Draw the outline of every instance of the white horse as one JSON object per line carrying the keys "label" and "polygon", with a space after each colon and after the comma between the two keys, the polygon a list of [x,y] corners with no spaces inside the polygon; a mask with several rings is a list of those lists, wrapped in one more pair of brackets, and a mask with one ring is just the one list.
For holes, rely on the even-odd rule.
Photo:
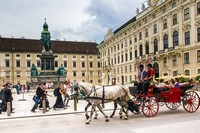
{"label": "white horse", "polygon": [[[89,124],[91,122],[93,113],[94,113],[96,106],[102,114],[103,114],[106,119],[105,121],[109,121],[108,117],[104,112],[101,107],[102,101],[104,102],[102,103],[114,102],[112,101],[119,103],[121,100],[122,107],[120,110],[121,113],[124,108],[125,108],[125,115],[124,119],[128,119],[128,111],[127,106],[128,108],[127,102],[128,100],[133,98],[130,94],[129,89],[126,87],[121,85],[109,86],[103,87],[102,85],[101,87],[92,89],[92,85],[88,83],[86,83],[82,82],[78,84],[78,85],[81,91],[84,92],[87,97],[88,97],[87,100],[92,107],[91,110],[90,115],[86,122],[86,124]],[[87,109],[85,109],[86,113],[86,117],[88,114]],[[88,106],[87,104],[86,108]]]}

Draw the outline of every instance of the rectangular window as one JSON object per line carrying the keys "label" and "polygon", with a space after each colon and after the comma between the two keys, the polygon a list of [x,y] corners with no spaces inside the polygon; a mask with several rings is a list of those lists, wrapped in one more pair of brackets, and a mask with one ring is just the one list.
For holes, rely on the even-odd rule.
{"label": "rectangular window", "polygon": [[148,29],[145,29],[145,37],[148,37]]}
{"label": "rectangular window", "polygon": [[186,32],[185,33],[185,45],[189,45],[190,43],[190,31]]}
{"label": "rectangular window", "polygon": [[16,54],[16,57],[20,57],[20,54]]}
{"label": "rectangular window", "polygon": [[54,63],[55,67],[58,67],[58,61],[55,61],[55,65]]}
{"label": "rectangular window", "polygon": [[163,60],[163,67],[166,67],[167,65],[167,57],[164,57]]}
{"label": "rectangular window", "polygon": [[93,66],[93,62],[90,62],[90,68],[94,67]]}
{"label": "rectangular window", "polygon": [[86,58],[83,56],[81,56],[81,58]]}
{"label": "rectangular window", "polygon": [[197,15],[199,15],[200,13],[200,2],[198,2],[197,5]]}
{"label": "rectangular window", "polygon": [[178,56],[174,55],[172,57],[172,62],[173,66],[177,66],[177,57]]}
{"label": "rectangular window", "polygon": [[173,71],[173,76],[177,76],[178,75],[178,71]]}
{"label": "rectangular window", "polygon": [[127,67],[126,65],[125,67],[125,73],[127,73],[128,72]]}
{"label": "rectangular window", "polygon": [[123,74],[123,67],[121,67],[121,74]]}
{"label": "rectangular window", "polygon": [[27,60],[27,67],[31,67],[31,61],[29,60]]}
{"label": "rectangular window", "polygon": [[172,8],[175,8],[176,6],[176,2],[173,2],[172,4]]}
{"label": "rectangular window", "polygon": [[76,58],[75,54],[73,57],[74,58]]}
{"label": "rectangular window", "polygon": [[129,65],[129,72],[132,72],[132,65]]}
{"label": "rectangular window", "polygon": [[17,60],[16,63],[16,67],[20,67],[20,60]]}
{"label": "rectangular window", "polygon": [[157,33],[157,24],[154,24],[153,28],[154,34]]}
{"label": "rectangular window", "polygon": [[102,63],[98,62],[97,63],[98,68],[101,68],[101,64]]}
{"label": "rectangular window", "polygon": [[19,71],[20,72],[16,72],[17,77],[21,77],[21,72]]}
{"label": "rectangular window", "polygon": [[187,64],[189,63],[189,53],[184,53],[184,63]]}
{"label": "rectangular window", "polygon": [[135,50],[135,58],[137,58],[137,50]]}
{"label": "rectangular window", "polygon": [[189,12],[189,8],[186,8],[184,11],[184,20],[186,20],[190,18]]}
{"label": "rectangular window", "polygon": [[200,42],[200,27],[198,27],[197,30],[197,41]]}
{"label": "rectangular window", "polygon": [[130,54],[130,60],[132,60],[132,52],[130,52],[129,56]]}
{"label": "rectangular window", "polygon": [[168,25],[167,27],[167,19],[164,19],[163,22],[163,29],[167,29]]}
{"label": "rectangular window", "polygon": [[197,50],[197,62],[200,62],[200,50]]}
{"label": "rectangular window", "polygon": [[85,72],[82,72],[82,77],[85,77]]}
{"label": "rectangular window", "polygon": [[137,40],[137,35],[135,35],[134,41],[136,44]]}
{"label": "rectangular window", "polygon": [[5,65],[6,67],[10,67],[10,61],[9,60],[5,60]]}
{"label": "rectangular window", "polygon": [[85,62],[82,62],[82,68],[86,67],[85,66]]}
{"label": "rectangular window", "polygon": [[67,61],[64,61],[64,67],[67,67]]}
{"label": "rectangular window", "polygon": [[73,71],[73,77],[76,77],[77,75],[76,71]]}
{"label": "rectangular window", "polygon": [[73,62],[73,67],[76,67],[76,62]]}
{"label": "rectangular window", "polygon": [[9,57],[9,54],[5,54],[5,57]]}
{"label": "rectangular window", "polygon": [[121,61],[123,64],[123,55],[121,55]]}
{"label": "rectangular window", "polygon": [[177,23],[177,14],[174,14],[173,17],[173,25],[176,25]]}
{"label": "rectangular window", "polygon": [[41,67],[41,61],[37,60],[37,67]]}
{"label": "rectangular window", "polygon": [[139,32],[139,40],[142,40],[142,32]]}
{"label": "rectangular window", "polygon": [[31,55],[29,54],[27,54],[27,57],[31,57]]}

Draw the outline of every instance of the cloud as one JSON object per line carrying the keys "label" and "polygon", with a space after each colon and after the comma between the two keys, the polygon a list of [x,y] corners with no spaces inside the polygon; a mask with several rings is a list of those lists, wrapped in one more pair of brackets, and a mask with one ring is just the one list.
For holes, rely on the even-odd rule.
{"label": "cloud", "polygon": [[137,7],[141,7],[141,3],[145,0],[138,1],[134,0],[70,0],[59,0],[55,1],[51,0],[36,0],[32,1],[22,0],[11,0],[7,1],[3,0],[0,0],[0,17],[2,18],[0,24],[0,35],[7,37],[23,37],[33,39],[40,39],[40,35],[44,21],[44,18],[47,18],[47,22],[49,26],[49,30],[51,33],[52,39],[86,41],[96,41],[98,43],[102,41],[107,30],[110,28],[114,30],[122,25],[135,16],[135,11]]}

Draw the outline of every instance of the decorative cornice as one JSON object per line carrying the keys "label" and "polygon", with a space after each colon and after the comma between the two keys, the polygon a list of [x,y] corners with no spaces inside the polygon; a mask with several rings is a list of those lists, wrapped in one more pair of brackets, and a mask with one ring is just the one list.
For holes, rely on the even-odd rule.
{"label": "decorative cornice", "polygon": [[183,31],[187,31],[191,29],[191,25],[189,24],[184,24],[183,27]]}

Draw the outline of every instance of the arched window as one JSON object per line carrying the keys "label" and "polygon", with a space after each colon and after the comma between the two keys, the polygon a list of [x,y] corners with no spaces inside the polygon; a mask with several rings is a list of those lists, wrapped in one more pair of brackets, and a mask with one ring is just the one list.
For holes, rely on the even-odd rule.
{"label": "arched window", "polygon": [[145,46],[146,54],[149,54],[149,42],[146,42]]}
{"label": "arched window", "polygon": [[178,36],[178,32],[176,30],[173,34],[173,47],[178,46],[179,45]]}
{"label": "arched window", "polygon": [[164,50],[165,49],[169,48],[168,47],[168,35],[165,35],[163,39]]}
{"label": "arched window", "polygon": [[144,55],[143,54],[143,48],[142,43],[139,48],[140,52],[140,56]]}
{"label": "arched window", "polygon": [[154,52],[155,54],[158,50],[158,41],[156,37],[154,40]]}

